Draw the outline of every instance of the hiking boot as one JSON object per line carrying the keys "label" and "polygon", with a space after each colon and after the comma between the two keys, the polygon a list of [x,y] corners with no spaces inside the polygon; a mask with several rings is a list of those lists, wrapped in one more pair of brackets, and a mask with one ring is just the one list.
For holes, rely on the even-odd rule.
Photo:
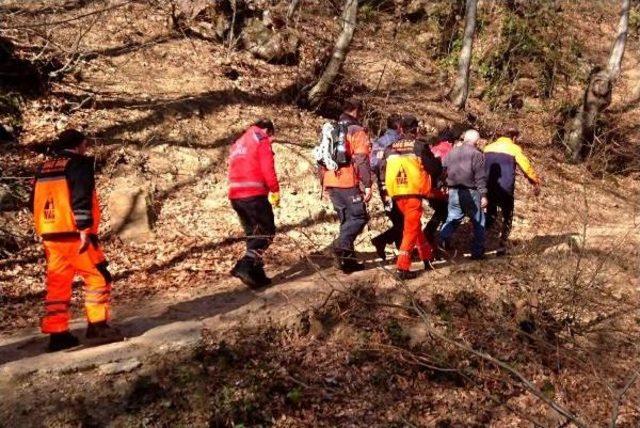
{"label": "hiking boot", "polygon": [[255,275],[253,267],[248,259],[242,258],[244,259],[239,260],[234,267],[230,272],[231,275],[241,280],[241,282],[250,288],[258,288],[261,286]]}
{"label": "hiking boot", "polygon": [[382,235],[381,235],[374,237],[371,241],[375,248],[377,256],[384,261],[386,260],[386,253],[385,251],[386,247],[386,243],[384,240]]}
{"label": "hiking boot", "polygon": [[433,265],[431,260],[424,260],[423,263],[424,263],[424,267],[425,271],[430,271],[435,270],[435,267]]}
{"label": "hiking boot", "polygon": [[413,271],[406,270],[402,270],[398,269],[397,274],[398,278],[402,281],[405,281],[417,278],[418,274],[417,272]]}
{"label": "hiking boot", "polygon": [[50,335],[49,343],[47,348],[47,352],[55,352],[66,349],[72,348],[80,345],[79,339],[72,334],[68,331],[60,333],[54,333]]}
{"label": "hiking boot", "polygon": [[484,260],[486,258],[484,254],[474,254],[476,255],[471,255],[470,258],[472,260]]}
{"label": "hiking boot", "polygon": [[497,247],[496,254],[498,256],[504,256],[508,254],[508,246],[507,242],[503,241],[501,241],[498,248]]}
{"label": "hiking boot", "polygon": [[272,284],[272,280],[267,276],[262,265],[256,265],[253,270],[252,277],[256,283],[258,287],[264,287],[268,286]]}
{"label": "hiking boot", "polygon": [[102,321],[95,323],[89,323],[87,327],[86,334],[86,339],[94,339],[101,343],[107,343],[116,342],[124,340],[124,337],[121,332],[117,328],[109,326],[106,321]]}
{"label": "hiking boot", "polygon": [[441,260],[451,259],[457,257],[457,250],[453,248],[450,242],[440,242],[442,243],[436,247],[436,259]]}
{"label": "hiking boot", "polygon": [[364,270],[365,268],[364,263],[358,261],[356,257],[355,251],[343,250],[341,253],[341,264],[340,269],[344,273],[348,274]]}
{"label": "hiking boot", "polygon": [[344,262],[341,268],[342,272],[346,274],[362,271],[366,268],[365,267],[364,263],[355,261],[346,261],[348,262]]}

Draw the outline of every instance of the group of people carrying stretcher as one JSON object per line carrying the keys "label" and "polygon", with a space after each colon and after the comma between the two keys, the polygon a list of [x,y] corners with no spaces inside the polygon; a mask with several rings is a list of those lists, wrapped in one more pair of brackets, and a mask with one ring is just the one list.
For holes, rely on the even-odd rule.
{"label": "group of people carrying stretcher", "polygon": [[[438,138],[425,138],[420,132],[418,119],[413,115],[389,115],[386,132],[372,143],[368,131],[360,122],[364,107],[359,100],[349,99],[344,104],[343,112],[338,120],[324,125],[321,140],[314,154],[323,191],[327,193],[340,221],[339,234],[333,245],[337,267],[346,274],[363,270],[365,265],[356,258],[354,242],[369,220],[367,205],[372,200],[372,185],[376,182],[391,227],[371,240],[380,258],[386,259],[386,245],[395,244],[398,251],[396,264],[399,280],[415,278],[419,273],[410,269],[415,248],[426,270],[431,269],[434,258],[451,256],[451,236],[464,217],[469,217],[473,225],[472,259],[481,259],[484,255],[485,229],[494,223],[499,207],[502,213],[500,253],[506,252],[513,215],[516,168],[520,167],[538,195],[541,182],[517,143],[518,129],[512,126],[505,128],[503,136],[479,150],[480,134],[472,129],[465,131],[457,141],[445,132]],[[51,146],[50,154],[35,175],[31,204],[36,232],[42,239],[47,263],[45,309],[41,325],[42,332],[50,335],[49,352],[79,346],[80,340],[69,331],[72,282],[76,276],[82,276],[85,285],[86,339],[99,343],[123,340],[122,332],[109,324],[112,277],[107,268],[108,264],[98,239],[100,207],[95,186],[94,159],[87,155],[88,139],[79,130],[69,129],[62,132]],[[271,279],[265,274],[263,256],[276,234],[273,207],[280,205],[280,191],[271,144],[276,129],[270,119],[258,119],[231,146],[228,162],[228,196],[246,234],[246,251],[230,272],[252,289],[270,285]],[[423,231],[421,224],[424,199],[434,211]]]}
{"label": "group of people carrying stretcher", "polygon": [[[363,105],[359,100],[349,99],[344,103],[343,112],[337,122],[323,125],[321,141],[314,151],[322,188],[328,195],[340,221],[339,234],[333,245],[337,267],[346,273],[363,270],[365,265],[356,258],[354,242],[369,220],[367,205],[372,197],[372,184],[376,182],[387,215],[392,225],[388,230],[373,238],[372,242],[380,258],[386,259],[386,245],[395,244],[398,251],[396,263],[398,277],[403,280],[414,278],[418,273],[410,269],[415,248],[426,270],[432,269],[433,259],[452,255],[451,239],[455,230],[466,216],[473,224],[472,259],[483,259],[485,250],[485,230],[493,225],[500,209],[503,216],[498,254],[506,253],[513,215],[516,170],[520,168],[532,184],[536,196],[540,191],[540,180],[517,142],[519,132],[515,126],[506,126],[501,137],[479,150],[480,134],[475,129],[468,129],[456,140],[447,129],[436,138],[421,136],[418,119],[413,115],[390,114],[385,132],[372,143],[368,131],[359,121],[363,113]],[[254,124],[234,143],[229,156],[229,197],[247,235],[247,251],[230,272],[250,287],[263,287],[271,283],[264,270],[262,255],[270,244],[276,229],[272,207],[280,202],[280,189],[275,171],[271,142],[274,132],[273,122],[262,118]],[[434,211],[423,231],[421,224],[424,199]]]}

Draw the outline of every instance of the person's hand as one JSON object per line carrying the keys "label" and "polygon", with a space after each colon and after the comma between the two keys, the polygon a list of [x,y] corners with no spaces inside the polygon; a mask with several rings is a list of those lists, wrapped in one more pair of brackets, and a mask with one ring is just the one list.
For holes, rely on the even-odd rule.
{"label": "person's hand", "polygon": [[279,207],[280,203],[280,194],[279,192],[275,192],[273,193],[269,193],[268,198],[269,203],[274,207]]}
{"label": "person's hand", "polygon": [[84,253],[87,249],[90,243],[89,235],[87,231],[80,231],[80,239],[79,252],[80,254]]}
{"label": "person's hand", "polygon": [[541,191],[541,186],[539,184],[535,184],[533,187],[533,193],[536,197],[540,195]]}
{"label": "person's hand", "polygon": [[371,188],[365,188],[363,199],[365,203],[367,203],[371,200],[372,196],[372,192]]}
{"label": "person's hand", "polygon": [[482,209],[486,209],[488,205],[488,200],[486,196],[482,196],[481,199],[481,207]]}

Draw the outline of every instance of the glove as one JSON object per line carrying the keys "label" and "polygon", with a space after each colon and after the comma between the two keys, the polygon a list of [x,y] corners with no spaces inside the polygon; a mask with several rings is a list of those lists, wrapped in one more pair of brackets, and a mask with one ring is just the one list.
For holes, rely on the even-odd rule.
{"label": "glove", "polygon": [[268,198],[269,203],[274,207],[279,207],[280,203],[280,193],[278,192],[274,192],[276,193],[269,193]]}

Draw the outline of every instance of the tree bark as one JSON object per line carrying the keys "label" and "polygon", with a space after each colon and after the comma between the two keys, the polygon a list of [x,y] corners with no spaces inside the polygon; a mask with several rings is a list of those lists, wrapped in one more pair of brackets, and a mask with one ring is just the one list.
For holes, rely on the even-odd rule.
{"label": "tree bark", "polygon": [[286,22],[287,26],[289,26],[291,21],[299,6],[302,1],[300,0],[291,0],[287,11],[286,18]]}
{"label": "tree bark", "polygon": [[464,108],[467,100],[469,88],[469,77],[474,35],[476,23],[477,5],[477,0],[466,0],[465,27],[463,38],[463,43],[460,55],[458,67],[458,74],[450,95],[451,100],[456,107],[460,109]]}
{"label": "tree bark", "polygon": [[615,80],[619,74],[621,67],[622,60],[624,55],[629,26],[629,22],[630,0],[622,0],[621,5],[620,19],[618,24],[616,38],[612,47],[608,63],[608,70],[611,78]]}
{"label": "tree bark", "polygon": [[352,40],[356,25],[358,2],[357,0],[345,0],[343,12],[341,18],[343,25],[342,30],[337,40],[333,50],[332,56],[322,75],[309,92],[308,101],[311,106],[318,106],[326,95],[343,65]]}
{"label": "tree bark", "polygon": [[611,103],[613,84],[618,76],[620,71],[625,49],[628,30],[628,24],[630,4],[630,0],[622,0],[620,18],[615,39],[610,54],[607,69],[597,66],[591,71],[582,102],[574,115],[569,117],[565,125],[564,144],[568,161],[574,163],[579,163],[584,159],[585,145],[593,142],[595,125],[599,114],[607,108]]}

